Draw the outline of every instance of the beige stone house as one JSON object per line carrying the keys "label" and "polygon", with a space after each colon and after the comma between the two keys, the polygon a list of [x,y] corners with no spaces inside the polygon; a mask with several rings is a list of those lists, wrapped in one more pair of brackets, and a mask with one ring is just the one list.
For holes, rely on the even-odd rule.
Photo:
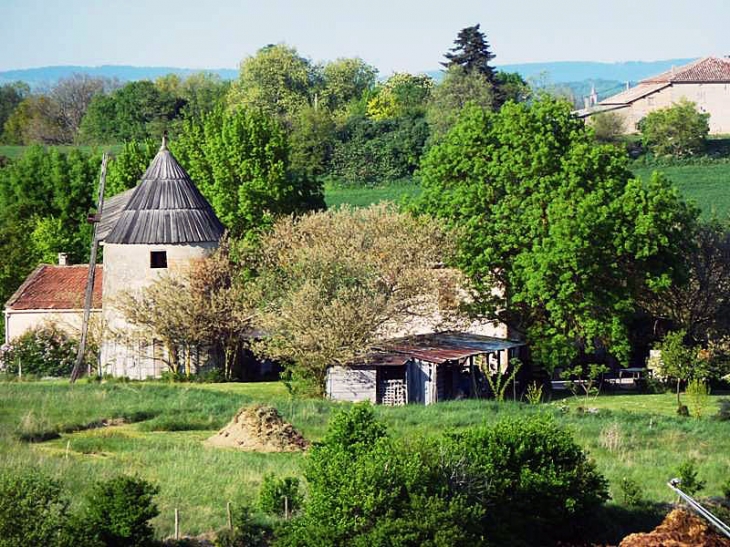
{"label": "beige stone house", "polygon": [[[103,247],[103,266],[97,266],[92,313],[101,325],[100,368],[102,373],[139,379],[159,376],[168,369],[169,355],[161,343],[139,332],[126,322],[117,305],[122,293],[139,291],[167,272],[184,270],[197,260],[208,256],[218,245],[225,229],[209,204],[171,153],[163,140],[162,146],[136,187],[108,200],[103,209],[97,230],[97,238]],[[87,283],[88,265],[62,266],[43,265],[34,271],[5,306],[6,341],[10,341],[32,327],[45,321],[62,319],[78,332],[83,311],[84,294]],[[205,352],[198,352],[193,358],[194,366],[204,366],[210,356]]]}
{"label": "beige stone house", "polygon": [[637,85],[611,97],[607,98],[588,108],[577,113],[582,117],[587,117],[604,112],[616,112],[622,115],[625,121],[625,131],[628,133],[637,132],[637,123],[649,113],[655,110],[668,107],[683,99],[696,103],[698,110],[710,114],[710,134],[730,134],[730,58],[722,57],[706,57],[691,63],[643,80]]}

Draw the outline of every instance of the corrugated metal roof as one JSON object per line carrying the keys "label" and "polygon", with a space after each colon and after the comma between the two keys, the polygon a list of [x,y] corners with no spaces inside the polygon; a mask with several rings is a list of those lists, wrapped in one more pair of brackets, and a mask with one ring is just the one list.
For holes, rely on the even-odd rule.
{"label": "corrugated metal roof", "polygon": [[[119,207],[123,206],[113,227],[105,233],[104,240],[108,243],[139,244],[173,244],[217,242],[223,234],[224,228],[210,205],[197,188],[189,176],[176,160],[163,141],[163,145],[143,176],[139,185],[125,198],[120,197],[116,203],[112,197],[110,207]],[[102,212],[102,223],[107,215],[110,222],[117,213],[104,207],[108,212]]]}
{"label": "corrugated metal roof", "polygon": [[[56,266],[50,265],[40,265],[26,280],[6,303],[6,308],[13,310],[32,310],[36,309],[59,310],[83,310],[89,265]],[[102,296],[103,270],[102,265],[97,265],[96,269],[92,305],[96,309],[101,308]]]}
{"label": "corrugated metal roof", "polygon": [[413,358],[434,363],[440,364],[450,361],[458,361],[468,357],[483,354],[524,346],[524,342],[466,333],[451,332],[420,335],[390,340],[380,345],[361,362],[365,364],[379,366],[394,366],[403,365]]}

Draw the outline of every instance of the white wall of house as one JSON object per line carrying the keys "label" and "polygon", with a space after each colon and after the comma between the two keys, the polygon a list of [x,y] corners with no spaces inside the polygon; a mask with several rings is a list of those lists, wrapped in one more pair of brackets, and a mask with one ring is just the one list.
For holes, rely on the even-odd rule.
{"label": "white wall of house", "polygon": [[636,126],[641,119],[654,110],[669,107],[682,99],[686,99],[697,104],[698,111],[709,113],[710,134],[730,134],[730,83],[691,83],[681,84],[675,83],[670,86],[640,99],[628,106],[616,111],[625,117],[627,132],[636,132]]}
{"label": "white wall of house", "polygon": [[[103,373],[141,379],[149,377],[158,377],[166,370],[164,350],[160,350],[159,346],[139,335],[126,321],[114,304],[124,292],[138,292],[165,274],[185,271],[197,260],[203,259],[213,252],[218,244],[213,242],[190,245],[104,244],[103,304],[102,306],[105,333],[101,348],[101,368]],[[167,268],[151,268],[151,255],[152,251],[165,251],[167,255]]]}
{"label": "white wall of house", "polygon": [[[46,324],[52,323],[71,335],[78,336],[80,331],[83,313],[83,310],[50,310],[46,309],[26,310],[19,310],[5,309],[5,342],[9,342],[25,333],[27,331]],[[100,317],[101,311],[99,308],[92,311],[92,317]]]}

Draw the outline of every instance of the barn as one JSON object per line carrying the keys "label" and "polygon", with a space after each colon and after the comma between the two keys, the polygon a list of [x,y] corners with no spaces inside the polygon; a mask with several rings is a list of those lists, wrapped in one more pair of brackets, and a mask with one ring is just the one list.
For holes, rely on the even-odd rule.
{"label": "barn", "polygon": [[508,371],[510,360],[521,356],[525,343],[507,339],[460,332],[443,332],[393,339],[375,348],[362,358],[345,365],[334,365],[328,368],[326,380],[326,394],[331,400],[356,402],[369,401],[375,404],[398,405],[413,403],[429,405],[440,401],[486,396],[489,392],[484,373],[490,371],[503,373]]}

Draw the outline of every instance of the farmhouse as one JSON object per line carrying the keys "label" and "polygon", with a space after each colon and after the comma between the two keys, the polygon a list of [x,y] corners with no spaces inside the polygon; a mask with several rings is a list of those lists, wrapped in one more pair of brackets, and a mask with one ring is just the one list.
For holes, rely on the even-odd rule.
{"label": "farmhouse", "polygon": [[[88,277],[88,265],[68,265],[65,254],[60,254],[58,265],[40,265],[33,271],[7,302],[4,312],[5,318],[5,343],[9,342],[27,331],[51,323],[69,334],[77,335],[80,331],[84,300],[84,294]],[[100,316],[102,303],[102,288],[103,270],[101,266],[96,266],[96,274],[91,311],[92,315]]]}
{"label": "farmhouse", "polygon": [[473,397],[486,396],[489,391],[485,373],[507,372],[511,358],[519,357],[524,343],[501,338],[460,332],[444,332],[418,335],[390,340],[360,359],[349,364],[328,367],[325,392],[330,399],[342,401],[369,401],[376,404],[399,405],[410,403],[430,404],[440,401]]}
{"label": "farmhouse", "polygon": [[[92,313],[101,320],[102,329],[100,365],[102,373],[137,378],[157,377],[166,369],[170,358],[169,351],[160,341],[149,339],[130,326],[118,308],[119,297],[125,292],[140,291],[166,272],[184,270],[197,260],[208,256],[218,245],[224,229],[210,205],[168,149],[165,137],[160,149],[136,187],[110,199],[105,206],[98,221],[97,238],[103,249],[103,266],[97,266]],[[83,310],[84,293],[87,283],[88,265],[53,266],[43,265],[32,273],[6,305],[6,341],[10,341],[32,327],[60,316],[78,332]],[[197,369],[214,357],[204,352],[198,352],[189,359]]]}
{"label": "farmhouse", "polygon": [[686,99],[695,103],[700,111],[710,114],[710,134],[730,133],[730,58],[706,57],[686,65],[643,80],[636,86],[599,102],[595,106],[578,112],[579,116],[586,117],[605,112],[613,111],[622,115],[625,122],[624,128],[627,133],[637,132],[637,123],[649,113],[655,110],[668,107],[682,99]]}

